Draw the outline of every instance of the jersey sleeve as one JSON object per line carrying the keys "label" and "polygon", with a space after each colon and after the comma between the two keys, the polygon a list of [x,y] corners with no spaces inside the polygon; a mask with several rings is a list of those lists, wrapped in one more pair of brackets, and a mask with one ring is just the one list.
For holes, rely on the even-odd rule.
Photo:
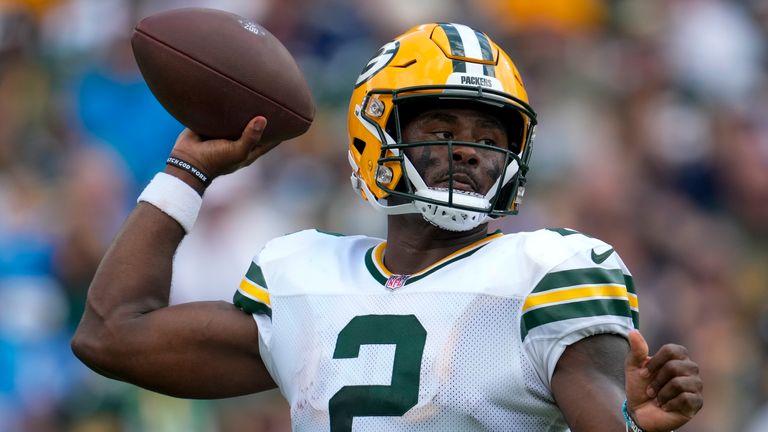
{"label": "jersey sleeve", "polygon": [[275,369],[273,335],[277,331],[273,327],[273,299],[278,298],[279,282],[279,274],[293,271],[293,267],[289,264],[301,259],[296,257],[297,252],[302,251],[322,236],[315,230],[305,230],[270,240],[254,258],[233,296],[233,304],[244,312],[252,315],[258,327],[259,343],[259,351],[266,367],[277,384],[281,383]]}
{"label": "jersey sleeve", "polygon": [[548,388],[557,362],[567,346],[589,336],[607,333],[617,334],[626,338],[631,330],[639,327],[639,305],[631,275],[618,255],[611,246],[598,240],[585,237],[573,255],[553,267],[541,277],[526,297],[523,304],[520,330],[524,348],[531,359],[539,376]]}
{"label": "jersey sleeve", "polygon": [[234,294],[233,299],[234,305],[246,313],[252,314],[258,328],[259,344],[259,352],[266,367],[277,383],[277,378],[273,372],[273,362],[270,348],[272,335],[272,312],[270,296],[267,282],[259,262],[260,255],[257,255],[251,263],[249,268]]}
{"label": "jersey sleeve", "polygon": [[239,308],[247,313],[268,316],[271,320],[272,312],[271,305],[267,283],[262,270],[258,263],[258,255],[251,263],[249,268],[246,274],[241,281],[233,297],[233,303]]}
{"label": "jersey sleeve", "polygon": [[245,275],[241,281],[233,297],[233,303],[243,311],[254,315],[258,323],[261,316],[267,322],[271,322],[272,314],[272,306],[268,282],[268,273],[262,269],[276,270],[280,268],[280,261],[285,261],[285,257],[290,257],[316,239],[318,235],[316,230],[306,230],[276,238],[268,242],[252,261]]}

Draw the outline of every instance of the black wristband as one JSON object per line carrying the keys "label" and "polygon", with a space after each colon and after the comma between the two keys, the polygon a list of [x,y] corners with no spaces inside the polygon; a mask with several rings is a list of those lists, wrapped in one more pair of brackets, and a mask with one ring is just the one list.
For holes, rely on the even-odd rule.
{"label": "black wristband", "polygon": [[167,158],[166,164],[174,166],[188,172],[193,175],[202,182],[204,186],[208,186],[211,182],[211,180],[208,176],[198,169],[189,163],[185,161],[172,156]]}

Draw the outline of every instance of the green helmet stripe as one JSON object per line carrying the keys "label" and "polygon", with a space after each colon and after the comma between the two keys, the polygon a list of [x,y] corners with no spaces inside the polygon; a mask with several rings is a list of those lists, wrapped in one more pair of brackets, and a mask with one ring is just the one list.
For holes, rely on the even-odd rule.
{"label": "green helmet stripe", "polygon": [[[483,59],[492,61],[494,60],[491,46],[490,42],[488,38],[483,32],[474,31],[479,41],[482,53]],[[491,65],[484,65],[484,73],[486,76],[495,77],[495,66]]]}
{"label": "green helmet stripe", "polygon": [[[464,57],[465,53],[464,46],[458,31],[452,24],[445,23],[441,23],[440,26],[444,31],[448,39],[451,50],[451,55],[455,56]],[[466,72],[466,65],[464,61],[453,59],[453,71],[464,73]]]}

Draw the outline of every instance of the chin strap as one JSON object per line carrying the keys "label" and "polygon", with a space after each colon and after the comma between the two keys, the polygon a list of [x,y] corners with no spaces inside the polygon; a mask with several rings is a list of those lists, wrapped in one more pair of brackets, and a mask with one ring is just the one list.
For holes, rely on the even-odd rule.
{"label": "chin strap", "polygon": [[[443,205],[414,200],[413,204],[426,220],[434,225],[447,230],[459,232],[473,229],[489,219],[488,215],[483,212],[459,209]],[[487,197],[455,190],[451,193],[448,189],[440,190],[428,187],[407,156],[403,155],[406,174],[407,179],[411,181],[415,189],[415,195],[447,203],[451,197],[453,203],[461,205],[485,209],[491,208]]]}

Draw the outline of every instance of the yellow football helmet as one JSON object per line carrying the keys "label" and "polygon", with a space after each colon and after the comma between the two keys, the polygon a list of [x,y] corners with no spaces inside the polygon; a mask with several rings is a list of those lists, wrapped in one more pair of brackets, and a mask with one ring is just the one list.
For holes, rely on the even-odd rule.
{"label": "yellow football helmet", "polygon": [[[348,112],[349,151],[348,156],[353,169],[352,184],[373,207],[389,214],[422,213],[427,220],[444,229],[459,231],[471,229],[491,218],[517,213],[523,194],[537,115],[528,104],[527,94],[514,63],[488,36],[465,25],[450,23],[432,23],[415,27],[383,46],[364,68],[356,81]],[[401,131],[405,107],[423,106],[424,102],[437,106],[455,104],[479,104],[493,110],[507,129],[510,142],[507,147],[493,147],[485,144],[455,141],[403,142]],[[450,186],[439,190],[428,187],[405,153],[407,148],[425,145],[447,145],[449,154],[456,145],[476,147],[503,153],[505,159],[504,168],[495,183],[485,195],[465,193]]]}

